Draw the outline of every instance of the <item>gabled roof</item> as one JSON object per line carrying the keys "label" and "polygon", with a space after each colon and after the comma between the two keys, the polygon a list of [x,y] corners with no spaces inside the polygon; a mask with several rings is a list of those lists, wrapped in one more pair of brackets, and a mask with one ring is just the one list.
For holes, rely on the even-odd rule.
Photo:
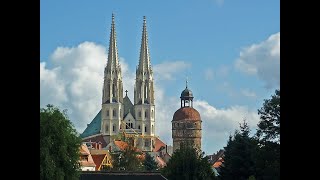
{"label": "gabled roof", "polygon": [[94,167],[96,166],[93,160],[91,154],[90,156],[90,152],[88,148],[85,144],[82,144],[80,147],[80,151],[81,155],[84,155],[88,157],[88,159],[86,160],[80,160],[80,164],[81,166],[90,167]]}
{"label": "gabled roof", "polygon": [[153,152],[158,152],[162,146],[163,147],[165,148],[166,146],[166,144],[162,142],[159,138],[155,138],[155,141],[154,146],[155,146],[153,150]]}
{"label": "gabled roof", "polygon": [[83,138],[82,141],[85,142],[91,141],[92,142],[100,142],[102,146],[102,148],[106,147],[107,145],[107,144],[104,138],[103,139],[103,135],[99,134],[98,135],[87,138],[88,137]]}
{"label": "gabled roof", "polygon": [[83,138],[97,134],[101,133],[100,132],[101,126],[101,110],[100,110],[93,120],[92,120],[90,124],[88,124],[86,129],[84,131],[80,136],[82,138]]}
{"label": "gabled roof", "polygon": [[130,112],[133,116],[135,119],[134,114],[135,114],[134,111],[134,107],[131,101],[127,95],[123,98],[124,112],[124,117],[126,117],[126,115]]}
{"label": "gabled roof", "polygon": [[98,171],[99,170],[101,165],[103,161],[107,156],[107,154],[97,154],[95,155],[91,155],[95,164],[96,164],[95,170]]}
{"label": "gabled roof", "polygon": [[128,148],[128,144],[126,142],[118,140],[115,140],[114,143],[121,151],[124,151],[127,146]]}

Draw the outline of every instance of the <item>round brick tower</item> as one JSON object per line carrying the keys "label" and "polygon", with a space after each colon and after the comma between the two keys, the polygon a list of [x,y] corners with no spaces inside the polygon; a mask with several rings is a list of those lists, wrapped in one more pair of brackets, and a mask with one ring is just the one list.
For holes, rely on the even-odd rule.
{"label": "round brick tower", "polygon": [[191,90],[189,90],[186,82],[186,88],[182,91],[180,99],[181,99],[181,108],[176,111],[173,116],[172,125],[173,150],[174,151],[180,148],[180,144],[183,143],[187,143],[191,145],[199,150],[201,150],[201,118],[199,112],[195,109],[193,107],[193,98],[194,98]]}

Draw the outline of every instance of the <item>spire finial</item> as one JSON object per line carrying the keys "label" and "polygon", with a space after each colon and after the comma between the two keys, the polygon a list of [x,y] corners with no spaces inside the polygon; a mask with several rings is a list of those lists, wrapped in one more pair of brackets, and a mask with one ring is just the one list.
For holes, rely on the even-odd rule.
{"label": "spire finial", "polygon": [[128,90],[125,90],[125,91],[127,97],[127,94]]}
{"label": "spire finial", "polygon": [[114,24],[114,13],[112,13],[112,24]]}
{"label": "spire finial", "polygon": [[186,77],[186,90],[188,87],[188,77]]}

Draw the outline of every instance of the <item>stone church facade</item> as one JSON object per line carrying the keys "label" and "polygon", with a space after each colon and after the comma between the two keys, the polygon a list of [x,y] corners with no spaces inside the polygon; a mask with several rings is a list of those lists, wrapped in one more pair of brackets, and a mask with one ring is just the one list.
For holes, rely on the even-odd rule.
{"label": "stone church facade", "polygon": [[146,22],[146,18],[144,16],[139,62],[136,71],[136,75],[134,89],[134,99],[133,104],[127,94],[127,89],[124,96],[121,67],[119,61],[116,37],[114,15],[112,15],[112,20],[109,44],[108,57],[107,65],[104,70],[104,79],[103,88],[101,109],[94,119],[91,122],[80,136],[85,141],[106,141],[102,144],[109,144],[118,135],[123,133],[137,137],[135,142],[135,146],[144,151],[152,151],[154,147],[155,135],[155,112],[154,89],[154,83],[153,72],[150,59]]}

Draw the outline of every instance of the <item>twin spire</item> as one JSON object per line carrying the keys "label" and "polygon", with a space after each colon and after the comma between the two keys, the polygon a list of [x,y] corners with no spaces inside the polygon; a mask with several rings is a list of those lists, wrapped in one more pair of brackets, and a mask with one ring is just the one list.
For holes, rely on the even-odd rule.
{"label": "twin spire", "polygon": [[143,72],[148,72],[151,70],[150,59],[148,44],[147,30],[146,27],[146,18],[144,15],[143,20],[143,29],[141,42],[140,55],[138,70],[138,71]]}
{"label": "twin spire", "polygon": [[116,34],[114,18],[114,14],[112,14],[112,20],[110,36],[109,44],[108,61],[106,71],[111,71],[109,72],[113,73],[113,71],[119,69],[121,72],[121,69],[119,65],[118,54],[117,44],[116,39]]}
{"label": "twin spire", "polygon": [[[107,72],[111,71],[109,72],[113,73],[117,69],[121,71],[120,64],[119,66],[118,52],[116,39],[115,20],[114,14],[112,12],[112,20],[110,36],[109,44],[108,61],[106,69]],[[146,25],[146,16],[143,16],[143,27],[141,45],[140,52],[139,65],[137,70],[140,72],[149,72],[150,74],[151,68],[150,58],[148,44],[148,39]]]}

